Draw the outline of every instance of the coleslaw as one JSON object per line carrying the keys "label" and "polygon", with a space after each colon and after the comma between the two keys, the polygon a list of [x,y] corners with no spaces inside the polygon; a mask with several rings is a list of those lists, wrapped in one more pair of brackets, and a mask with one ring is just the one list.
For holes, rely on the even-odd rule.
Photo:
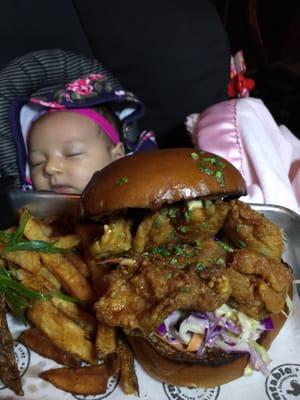
{"label": "coleslaw", "polygon": [[271,360],[263,346],[257,343],[257,341],[263,333],[274,329],[273,323],[270,317],[260,321],[254,320],[243,313],[225,304],[213,312],[192,312],[188,314],[182,311],[175,311],[168,315],[164,322],[157,327],[156,334],[171,345],[183,351],[191,351],[197,353],[197,357],[201,358],[207,348],[214,348],[229,353],[247,353],[249,356],[249,361],[244,373],[248,374],[254,370],[259,371],[266,376],[269,376],[268,365]]}

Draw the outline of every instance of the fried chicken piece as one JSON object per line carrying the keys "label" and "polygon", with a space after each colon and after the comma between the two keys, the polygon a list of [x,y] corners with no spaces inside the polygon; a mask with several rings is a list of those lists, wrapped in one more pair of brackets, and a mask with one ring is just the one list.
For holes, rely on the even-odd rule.
{"label": "fried chicken piece", "polygon": [[219,231],[221,229],[229,211],[229,204],[222,201],[200,200],[198,201],[192,201],[187,203],[185,208],[182,211],[177,222],[176,221],[177,229],[182,235],[182,239],[188,243],[192,243],[198,240],[203,240],[215,236]]}
{"label": "fried chicken piece", "polygon": [[96,239],[90,247],[89,250],[93,256],[97,259],[120,254],[131,249],[132,242],[131,229],[131,222],[127,219],[121,218],[110,219],[109,223],[104,225],[104,231],[102,235],[99,239]]}
{"label": "fried chicken piece", "polygon": [[227,253],[224,249],[219,243],[219,242],[212,239],[206,239],[201,243],[201,247],[197,255],[195,260],[198,265],[202,265],[206,268],[214,265],[223,266],[226,264]]}
{"label": "fried chicken piece", "polygon": [[230,202],[230,209],[223,227],[225,234],[238,248],[245,248],[254,250],[263,255],[280,260],[284,249],[284,245],[281,229],[261,214],[252,209],[249,205],[240,201],[235,200]]}
{"label": "fried chicken piece", "polygon": [[264,318],[273,313],[278,313],[283,310],[288,293],[292,280],[292,274],[290,269],[280,261],[267,257],[261,255],[254,251],[246,249],[234,251],[233,260],[226,270],[226,275],[230,282],[232,289],[229,304],[242,311],[252,318],[259,320]]}
{"label": "fried chicken piece", "polygon": [[191,266],[196,268],[197,271],[214,265],[223,266],[226,264],[227,253],[219,243],[221,243],[212,239],[207,239],[202,242],[201,240],[195,246],[186,243],[182,244],[170,244],[153,247],[145,254],[150,253],[150,254],[161,258],[157,261],[162,264],[169,264],[179,269]]}
{"label": "fried chicken piece", "polygon": [[187,310],[212,311],[226,302],[230,294],[230,285],[228,280],[224,275],[224,269],[219,268],[215,270],[211,269],[210,274],[206,274],[205,280],[194,268],[186,268],[182,270],[168,264],[166,260],[155,257],[143,257],[136,268],[130,270],[120,267],[111,272],[107,277],[107,290],[95,305],[96,312],[98,320],[110,326],[119,326],[128,330],[139,329],[150,334],[173,310]]}
{"label": "fried chicken piece", "polygon": [[139,253],[146,251],[154,247],[159,246],[175,241],[175,232],[173,227],[172,227],[170,219],[167,214],[160,211],[156,211],[145,217],[139,225],[133,241],[133,250]]}
{"label": "fried chicken piece", "polygon": [[201,199],[178,206],[167,206],[146,216],[139,225],[133,241],[133,250],[139,253],[152,249],[153,247],[170,244],[183,243],[193,244],[198,241],[213,237],[221,228],[227,215],[229,208],[229,204],[224,202],[213,202],[209,200],[203,201]]}
{"label": "fried chicken piece", "polygon": [[14,347],[13,340],[9,331],[6,319],[6,314],[4,296],[0,294],[0,378],[3,383],[9,388],[15,392],[19,396],[23,395],[22,384],[14,352]]}

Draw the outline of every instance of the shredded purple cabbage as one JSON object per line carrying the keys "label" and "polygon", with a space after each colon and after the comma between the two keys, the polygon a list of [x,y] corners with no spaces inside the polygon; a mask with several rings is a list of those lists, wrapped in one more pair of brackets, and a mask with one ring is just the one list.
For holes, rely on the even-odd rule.
{"label": "shredded purple cabbage", "polygon": [[264,330],[272,330],[274,329],[274,325],[271,317],[264,319],[260,321],[260,323]]}
{"label": "shredded purple cabbage", "polygon": [[[249,322],[250,329],[245,322],[239,322],[239,317],[234,320],[226,316],[226,312],[221,308],[213,312],[200,312],[196,311],[189,314],[179,311],[172,312],[157,329],[156,332],[159,336],[163,337],[171,344],[180,343],[183,345],[187,345],[195,332],[203,335],[203,339],[197,351],[197,355],[200,359],[206,348],[215,348],[227,352],[236,352],[249,354],[251,368],[261,371],[264,375],[268,373],[267,364],[259,352],[263,352],[258,347],[255,342],[260,336],[263,331],[275,329],[271,318],[266,318],[258,323]],[[251,320],[244,315],[243,321],[246,319]]]}

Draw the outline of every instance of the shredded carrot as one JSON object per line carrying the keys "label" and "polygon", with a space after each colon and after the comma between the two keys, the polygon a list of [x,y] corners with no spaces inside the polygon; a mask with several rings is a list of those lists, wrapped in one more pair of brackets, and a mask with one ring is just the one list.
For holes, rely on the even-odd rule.
{"label": "shredded carrot", "polygon": [[[202,342],[203,341],[204,335],[197,333],[193,333],[193,335],[187,347],[186,347],[180,343],[169,343],[172,346],[177,349],[181,351],[190,352],[196,352],[200,346]],[[168,343],[168,342],[167,339],[160,336],[159,335],[160,339],[161,339]]]}
{"label": "shredded carrot", "polygon": [[186,350],[190,352],[192,352],[197,351],[201,344],[203,340],[203,336],[202,334],[194,333],[190,341]]}

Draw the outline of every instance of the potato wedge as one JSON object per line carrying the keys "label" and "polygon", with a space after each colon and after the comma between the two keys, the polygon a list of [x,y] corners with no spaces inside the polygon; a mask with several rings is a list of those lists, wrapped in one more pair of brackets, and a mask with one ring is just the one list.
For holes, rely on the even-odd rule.
{"label": "potato wedge", "polygon": [[116,353],[117,349],[117,343],[116,328],[112,327],[110,327],[101,323],[99,323],[97,332],[95,345],[97,358],[101,359],[106,357],[111,354]]}
{"label": "potato wedge", "polygon": [[37,328],[30,328],[25,331],[19,336],[18,340],[22,343],[26,345],[31,349],[37,353],[44,357],[49,358],[60,364],[72,367],[79,367],[81,362],[80,358],[75,355],[65,351],[57,347],[50,339],[50,338]]}
{"label": "potato wedge", "polygon": [[84,277],[88,278],[90,274],[89,271],[88,267],[86,263],[83,259],[78,253],[79,252],[66,252],[64,255],[64,257],[74,265],[77,269]]}
{"label": "potato wedge", "polygon": [[[35,219],[31,214],[24,229],[24,235],[27,239],[32,240],[56,241],[56,246],[65,249],[71,249],[78,245],[80,241],[80,237],[76,234],[70,234],[59,236],[52,236],[51,234],[52,232],[51,227],[42,221]],[[21,217],[23,212],[29,212],[25,209],[21,211]]]}
{"label": "potato wedge", "polygon": [[[69,294],[76,297],[81,300],[89,300],[92,295],[92,290],[87,280],[76,268],[71,262],[64,258],[63,254],[40,253],[40,255],[42,262],[50,271],[60,281],[62,286],[66,291]],[[24,236],[30,240],[39,240],[50,241],[54,239],[48,236],[43,228],[43,223],[32,216],[30,216],[24,230]],[[69,239],[72,237],[80,238],[76,235],[69,235]]]}
{"label": "potato wedge", "polygon": [[41,253],[41,258],[43,263],[54,275],[60,282],[65,291],[69,294],[81,300],[87,301],[91,299],[92,295],[92,290],[90,285],[87,280],[76,268],[76,267],[61,254]]}
{"label": "potato wedge", "polygon": [[72,249],[78,245],[80,243],[80,239],[78,235],[74,234],[71,234],[63,236],[55,237],[57,236],[51,237],[48,240],[56,242],[55,245],[57,247],[64,249]]}
{"label": "potato wedge", "polygon": [[40,271],[41,265],[40,255],[36,252],[32,251],[16,251],[14,252],[8,252],[3,254],[2,257],[6,260],[15,264],[16,264],[25,270],[33,273],[37,273]]}
{"label": "potato wedge", "polygon": [[0,333],[1,331],[0,340],[0,378],[3,384],[12,390],[19,396],[24,395],[22,387],[22,383],[14,351],[14,346],[13,339],[9,330],[6,318],[6,308],[4,295],[0,292]]}
{"label": "potato wedge", "polygon": [[105,363],[100,365],[77,368],[63,368],[51,369],[40,374],[40,377],[50,382],[59,389],[76,394],[91,395],[102,394],[106,392],[109,375]]}
{"label": "potato wedge", "polygon": [[86,338],[87,336],[86,332],[77,324],[68,317],[60,310],[53,305],[51,301],[35,301],[30,309],[28,310],[27,315],[30,321],[43,332],[61,349],[76,355],[80,358],[91,363],[95,363],[95,353],[94,344]]}
{"label": "potato wedge", "polygon": [[91,337],[96,331],[97,327],[97,321],[95,316],[86,312],[86,311],[82,310],[78,304],[67,301],[54,297],[50,301],[60,310],[83,329],[86,333],[87,337]]}
{"label": "potato wedge", "polygon": [[[28,219],[24,230],[24,236],[29,240],[40,240],[49,241],[49,240],[52,230],[50,226],[44,223],[41,220],[35,219],[31,214]],[[22,209],[20,215],[21,219],[24,213],[28,213],[28,210],[24,209]]]}
{"label": "potato wedge", "polygon": [[38,291],[41,292],[47,292],[56,291],[60,289],[60,285],[58,281],[58,285],[54,286],[52,282],[51,282],[42,275],[41,272],[37,274],[33,274],[27,271],[20,268],[16,268],[12,266],[10,266],[9,271],[25,286]]}
{"label": "potato wedge", "polygon": [[51,287],[52,287],[57,291],[59,291],[61,289],[61,285],[59,280],[49,271],[46,267],[42,266],[39,272],[38,276],[42,279],[49,282]]}
{"label": "potato wedge", "polygon": [[121,388],[125,394],[139,395],[139,388],[138,381],[135,370],[134,365],[134,356],[132,351],[130,347],[121,339],[119,339],[118,347],[118,351],[120,372],[120,379],[119,383]]}

